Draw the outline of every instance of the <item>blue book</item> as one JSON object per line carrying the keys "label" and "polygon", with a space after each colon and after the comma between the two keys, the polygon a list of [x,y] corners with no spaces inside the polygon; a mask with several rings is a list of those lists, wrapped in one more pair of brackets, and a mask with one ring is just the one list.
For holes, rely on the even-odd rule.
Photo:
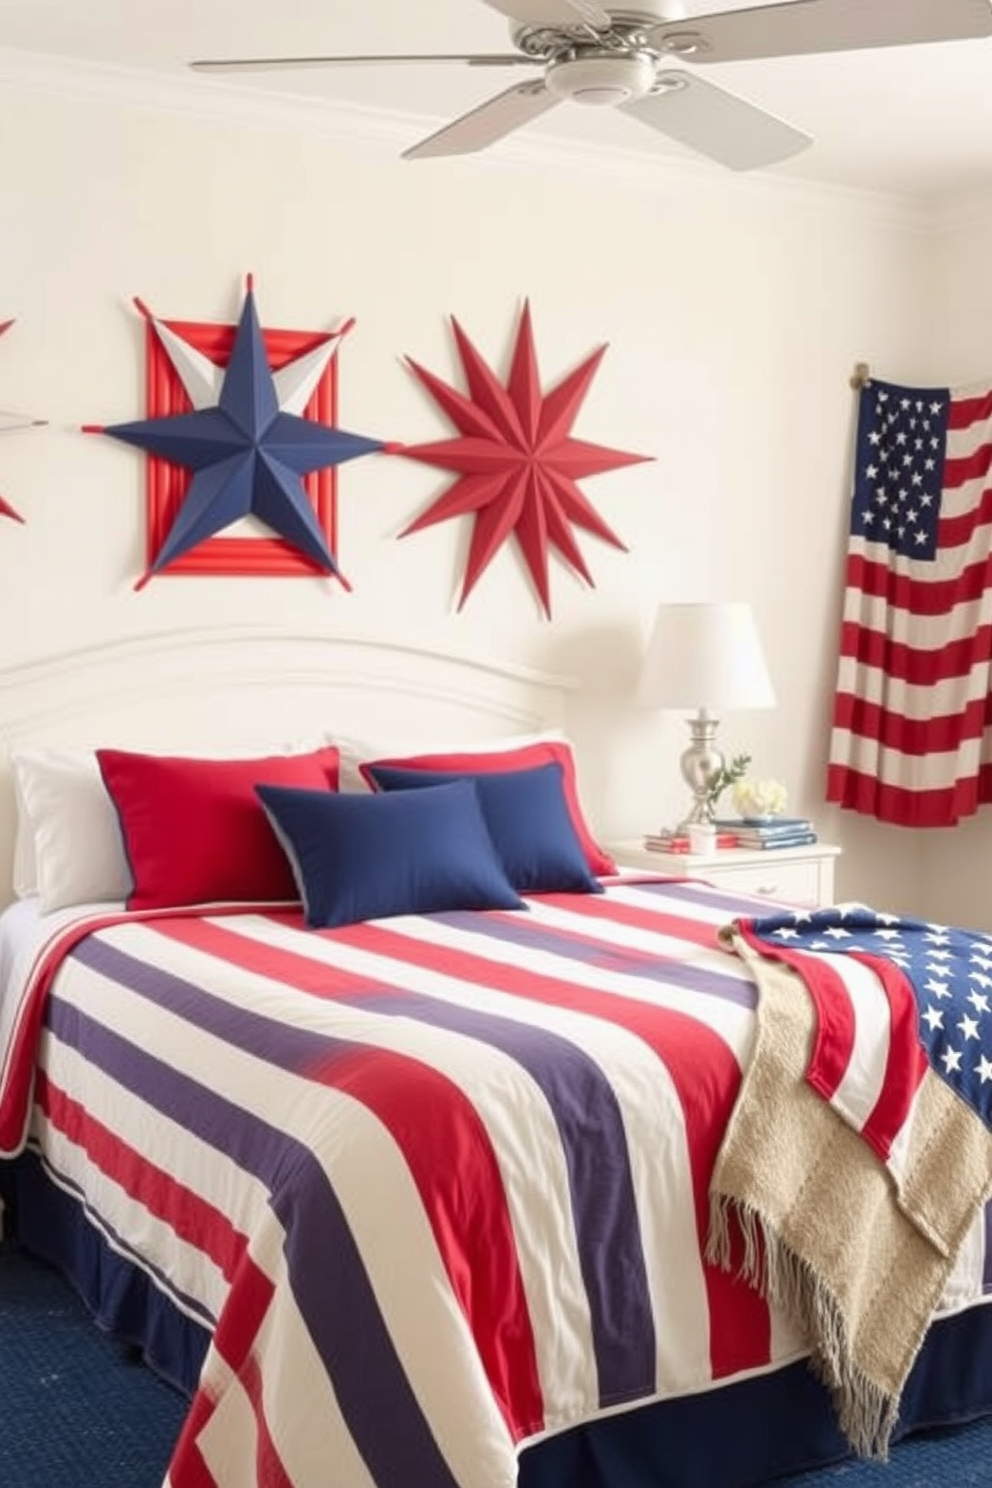
{"label": "blue book", "polygon": [[809,832],[750,839],[739,834],[737,836],[737,845],[742,848],[771,851],[815,843],[818,839],[814,830]]}
{"label": "blue book", "polygon": [[740,817],[740,825],[747,827],[755,827],[765,829],[803,828],[807,829],[812,825],[809,819],[799,817],[779,815],[772,815],[760,817]]}
{"label": "blue book", "polygon": [[740,835],[768,837],[794,834],[798,832],[807,833],[815,830],[812,820],[796,817],[771,816],[760,818],[743,818],[718,820],[715,824],[719,830],[732,831]]}

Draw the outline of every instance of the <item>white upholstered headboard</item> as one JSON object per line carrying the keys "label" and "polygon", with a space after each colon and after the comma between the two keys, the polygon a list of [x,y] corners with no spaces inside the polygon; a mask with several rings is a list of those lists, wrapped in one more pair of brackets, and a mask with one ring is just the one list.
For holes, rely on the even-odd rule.
{"label": "white upholstered headboard", "polygon": [[358,635],[335,635],[257,627],[185,630],[94,645],[0,671],[0,904],[10,900],[15,811],[9,764],[10,751],[22,746],[119,747],[169,752],[278,747],[294,741],[309,745],[335,733],[368,738],[390,746],[461,742],[564,725],[569,681],[563,678],[437,648]]}

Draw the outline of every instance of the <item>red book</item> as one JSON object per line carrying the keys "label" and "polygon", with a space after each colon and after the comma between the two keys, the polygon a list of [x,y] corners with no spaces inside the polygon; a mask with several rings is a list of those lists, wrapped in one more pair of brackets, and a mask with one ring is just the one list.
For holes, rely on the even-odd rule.
{"label": "red book", "polygon": [[[644,846],[648,851],[679,853],[687,853],[691,851],[689,839],[687,835],[676,835],[671,837],[645,836],[644,841]],[[733,848],[739,846],[736,834],[732,832],[718,832],[715,847],[721,849]]]}

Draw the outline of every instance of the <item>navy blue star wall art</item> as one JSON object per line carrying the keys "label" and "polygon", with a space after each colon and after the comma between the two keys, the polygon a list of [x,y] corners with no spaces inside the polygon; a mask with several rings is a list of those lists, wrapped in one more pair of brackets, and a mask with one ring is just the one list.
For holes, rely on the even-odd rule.
{"label": "navy blue star wall art", "polygon": [[[387,448],[384,442],[344,431],[336,426],[336,353],[353,320],[330,332],[262,331],[257,317],[252,278],[248,275],[243,307],[237,326],[159,320],[138,299],[134,302],[146,321],[147,418],[108,426],[85,425],[84,432],[107,434],[147,453],[147,567],[136,588],[160,573],[331,575],[348,588],[336,558],[336,470],[341,463]],[[226,530],[248,518],[262,525],[267,535],[233,535]]]}
{"label": "navy blue star wall art", "polygon": [[[0,433],[6,432],[26,427],[42,425],[45,421],[28,417],[19,413],[0,409]],[[10,518],[18,522],[23,522],[23,517],[0,495],[0,516]],[[14,324],[13,319],[0,323],[0,337]]]}

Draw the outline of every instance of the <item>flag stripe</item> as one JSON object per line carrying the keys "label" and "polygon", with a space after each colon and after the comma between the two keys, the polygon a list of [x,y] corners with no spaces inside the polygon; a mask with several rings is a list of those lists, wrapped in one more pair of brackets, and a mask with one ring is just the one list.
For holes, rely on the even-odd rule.
{"label": "flag stripe", "polygon": [[992,802],[992,764],[983,763],[975,779],[962,780],[953,785],[922,790],[918,785],[896,786],[880,780],[879,772],[867,760],[863,769],[831,765],[828,774],[828,799],[885,821],[916,828],[932,828],[945,827],[973,814],[980,805]]}
{"label": "flag stripe", "polygon": [[[955,753],[969,740],[982,740],[992,725],[992,695],[971,700],[956,712],[942,715],[934,709],[930,716],[918,719],[908,717],[905,711],[897,711],[849,694],[838,694],[834,721],[838,728],[870,739],[885,749],[897,751],[902,755],[925,756],[935,753],[955,757]],[[890,700],[894,689],[889,689]]]}
{"label": "flag stripe", "polygon": [[900,1132],[907,1127],[914,1100],[929,1064],[917,1036],[918,1020],[916,1000],[912,985],[898,967],[890,962],[852,951],[851,959],[877,978],[887,1004],[887,1050],[884,1079],[878,1099],[862,1128],[862,1134],[875,1151],[885,1160],[889,1158],[894,1144]]}
{"label": "flag stripe", "polygon": [[[852,541],[846,568],[847,595],[844,613],[857,617],[860,623],[870,624],[874,615],[883,614],[885,634],[891,624],[895,634],[914,635],[927,620],[935,646],[947,628],[952,639],[960,633],[957,629],[964,606],[983,601],[987,593],[991,561],[985,552],[972,552],[970,544],[942,550],[940,567],[936,573],[921,573],[921,562],[898,555],[887,564],[874,555],[879,545],[856,537]],[[866,606],[864,601],[883,601],[876,607]]]}
{"label": "flag stripe", "polygon": [[[920,688],[931,689],[942,684],[949,678],[968,677],[975,660],[992,653],[992,621],[974,624],[974,629],[961,638],[946,641],[942,650],[910,644],[876,630],[845,621],[842,627],[840,651],[843,659],[875,673],[876,696],[882,695],[882,676]],[[853,686],[857,668],[849,666],[841,671],[840,690],[845,691],[845,676],[849,679],[847,686]],[[915,630],[919,641],[924,640],[919,625]]]}
{"label": "flag stripe", "polygon": [[[852,1035],[846,1049],[847,1063],[838,1070],[837,1065],[840,1048],[830,1046],[840,1021],[836,1016],[831,1027],[824,1023],[822,999],[813,998],[817,1008],[817,1031],[809,1061],[807,1081],[844,1113],[856,1129],[863,1130],[883,1095],[890,1050],[888,1018],[889,1005],[876,979],[858,965],[848,965],[844,979],[832,970],[831,995],[838,1004],[848,1003]],[[830,1085],[820,1077],[821,1062],[828,1064],[831,1076]],[[819,970],[825,963],[824,957],[811,957]]]}

